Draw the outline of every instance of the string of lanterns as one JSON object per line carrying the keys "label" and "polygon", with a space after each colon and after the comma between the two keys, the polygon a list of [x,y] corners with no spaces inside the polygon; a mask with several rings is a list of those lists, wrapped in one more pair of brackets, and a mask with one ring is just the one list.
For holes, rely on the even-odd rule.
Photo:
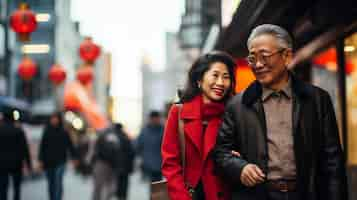
{"label": "string of lanterns", "polygon": [[59,85],[64,82],[64,81],[66,78],[66,72],[64,68],[61,65],[57,64],[53,64],[48,73],[48,77],[51,82],[55,85]]}
{"label": "string of lanterns", "polygon": [[92,82],[94,76],[93,69],[93,64],[97,59],[100,55],[101,51],[100,47],[96,44],[94,43],[91,37],[86,37],[80,45],[79,49],[79,53],[80,57],[84,62],[84,66],[83,64],[77,71],[76,77],[78,81],[84,85],[86,85]]}
{"label": "string of lanterns", "polygon": [[[13,12],[10,16],[10,25],[13,31],[17,33],[17,37],[20,42],[29,42],[31,33],[35,31],[37,27],[36,15],[30,8],[27,3],[20,3],[18,9]],[[94,75],[92,67],[94,63],[100,55],[101,51],[100,47],[94,43],[91,37],[86,37],[80,45],[79,48],[79,57],[83,60],[84,64],[77,70],[76,74],[76,78],[81,84],[85,85],[93,81]],[[25,81],[31,81],[36,74],[38,70],[37,65],[29,56],[25,55],[24,56],[19,65],[17,71],[19,76]],[[59,85],[65,81],[66,77],[66,71],[64,67],[58,64],[53,64],[48,72],[48,79],[55,85]]]}
{"label": "string of lanterns", "polygon": [[37,67],[36,63],[29,57],[27,56],[26,55],[20,63],[18,69],[18,73],[21,78],[26,81],[28,81],[30,80],[36,75],[37,71]]}

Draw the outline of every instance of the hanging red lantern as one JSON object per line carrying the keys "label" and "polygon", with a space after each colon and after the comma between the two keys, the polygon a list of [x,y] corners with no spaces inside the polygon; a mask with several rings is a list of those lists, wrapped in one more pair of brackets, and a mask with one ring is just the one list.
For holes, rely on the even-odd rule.
{"label": "hanging red lantern", "polygon": [[24,57],[20,64],[19,63],[18,72],[19,76],[25,81],[30,80],[34,77],[37,71],[37,68],[36,63],[33,62],[31,58],[27,57]]}
{"label": "hanging red lantern", "polygon": [[77,80],[79,80],[83,85],[87,85],[89,83],[93,80],[93,71],[92,67],[88,66],[83,66],[85,67],[82,67],[77,70],[77,75],[76,73]]}
{"label": "hanging red lantern", "polygon": [[94,63],[96,59],[97,59],[100,54],[100,47],[94,43],[90,37],[88,37],[84,39],[84,41],[80,44],[79,53],[81,58],[87,63]]}
{"label": "hanging red lantern", "polygon": [[56,64],[54,64],[50,69],[48,73],[48,76],[50,80],[51,80],[53,84],[58,85],[62,83],[66,78],[66,72],[64,68],[60,65]]}
{"label": "hanging red lantern", "polygon": [[24,3],[19,4],[19,9],[13,12],[10,17],[10,25],[13,30],[17,33],[20,40],[21,41],[29,41],[30,34],[34,31],[35,31],[37,27],[37,23],[35,15],[29,8],[28,4]]}

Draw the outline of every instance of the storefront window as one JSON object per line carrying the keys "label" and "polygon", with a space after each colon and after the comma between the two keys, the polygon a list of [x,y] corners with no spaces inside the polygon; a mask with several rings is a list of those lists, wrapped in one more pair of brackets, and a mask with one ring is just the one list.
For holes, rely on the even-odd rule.
{"label": "storefront window", "polygon": [[357,44],[357,33],[356,33],[345,39],[345,48],[344,46],[346,61],[346,68],[350,69],[350,73],[347,76],[346,85],[347,83],[347,114],[348,136],[348,147],[349,145],[348,152],[349,156],[348,157],[348,164],[350,165],[357,166],[357,66],[357,48],[356,50]]}
{"label": "storefront window", "polygon": [[341,115],[339,105],[339,98],[338,100],[339,95],[337,79],[337,56],[335,47],[331,47],[326,50],[315,56],[312,60],[312,84],[324,89],[328,92],[331,97],[334,106],[337,119],[340,129],[341,119]]}
{"label": "storefront window", "polygon": [[[357,188],[357,33],[355,33],[345,38],[344,53],[345,51],[345,64],[346,86],[346,101],[347,108],[346,112],[347,118],[347,142],[348,146],[347,151],[348,156],[347,161],[348,177],[349,181],[350,199],[357,199],[357,193],[353,188]],[[341,119],[340,104],[339,88],[337,80],[338,76],[337,71],[337,63],[336,48],[332,47],[315,56],[312,60],[312,83],[328,91],[332,98],[338,120],[340,131],[341,129]]]}
{"label": "storefront window", "polygon": [[348,138],[348,169],[349,187],[350,199],[357,199],[357,193],[355,189],[357,186],[357,33],[355,33],[345,39],[345,44],[344,48],[346,61],[346,67],[350,72],[347,76],[346,84],[347,88],[347,116]]}

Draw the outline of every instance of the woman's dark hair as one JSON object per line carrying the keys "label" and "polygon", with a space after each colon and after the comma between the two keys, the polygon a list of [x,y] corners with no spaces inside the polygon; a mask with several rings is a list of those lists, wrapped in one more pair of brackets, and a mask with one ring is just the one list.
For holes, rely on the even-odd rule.
{"label": "woman's dark hair", "polygon": [[180,99],[180,103],[184,103],[189,101],[202,92],[198,85],[198,81],[202,80],[204,75],[210,68],[213,63],[220,62],[225,64],[230,75],[231,85],[226,95],[223,99],[225,102],[230,96],[234,94],[235,82],[235,69],[236,65],[232,57],[228,54],[224,52],[220,51],[212,51],[212,52],[205,54],[201,56],[194,62],[189,71],[186,83],[184,89],[178,91],[178,95]]}

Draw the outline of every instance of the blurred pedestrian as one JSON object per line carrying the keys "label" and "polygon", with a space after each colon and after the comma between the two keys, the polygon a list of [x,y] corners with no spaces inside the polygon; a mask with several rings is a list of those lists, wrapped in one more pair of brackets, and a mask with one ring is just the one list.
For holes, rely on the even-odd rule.
{"label": "blurred pedestrian", "polygon": [[122,165],[123,156],[121,156],[121,147],[122,147],[120,138],[113,127],[110,127],[98,133],[98,137],[95,143],[92,162],[93,164],[93,181],[94,185],[93,192],[93,200],[107,200],[116,195],[117,190],[116,186],[117,178],[116,169]]}
{"label": "blurred pedestrian", "polygon": [[95,137],[92,136],[96,134],[95,133],[86,131],[81,131],[77,133],[76,147],[78,154],[78,164],[76,168],[76,171],[84,177],[89,177],[92,173],[92,166],[93,168],[91,161],[92,153],[94,150]]}
{"label": "blurred pedestrian", "polygon": [[161,155],[161,145],[163,133],[163,129],[161,114],[159,111],[154,110],[150,112],[149,117],[148,124],[143,127],[137,139],[136,143],[136,147],[137,155],[141,157],[142,161],[141,168],[144,175],[150,178],[151,182],[158,181],[162,179],[161,168],[161,164],[162,160]]}
{"label": "blurred pedestrian", "polygon": [[76,165],[77,154],[69,134],[65,129],[63,125],[62,115],[59,111],[51,115],[48,122],[45,127],[43,135],[41,140],[39,154],[39,158],[40,168],[45,169],[48,183],[48,192],[50,200],[62,200],[63,192],[63,179],[65,168],[66,162],[69,156],[70,155],[73,160],[73,164]]}
{"label": "blurred pedestrian", "polygon": [[114,123],[115,132],[117,135],[120,141],[121,146],[120,151],[117,155],[122,157],[122,158],[115,168],[114,170],[117,178],[117,196],[119,200],[126,200],[127,198],[128,189],[129,185],[129,176],[133,171],[133,163],[135,154],[134,149],[132,143],[127,134],[123,129],[123,127],[121,123],[116,123],[115,125]]}
{"label": "blurred pedestrian", "polygon": [[[230,199],[230,192],[228,188],[214,170],[214,166],[211,154],[216,141],[216,137],[224,110],[225,104],[232,95],[235,87],[235,62],[228,54],[216,51],[203,55],[196,60],[189,71],[186,86],[181,93],[179,105],[175,104],[171,107],[166,124],[162,148],[162,156],[163,158],[162,171],[167,180],[168,191],[170,199],[189,200],[226,200]],[[184,134],[185,145],[181,146],[180,137],[180,129]],[[179,120],[183,122],[183,129],[179,128]],[[181,153],[184,152],[184,162],[183,164]]]}
{"label": "blurred pedestrian", "polygon": [[3,114],[2,122],[0,125],[0,190],[0,200],[6,200],[8,195],[7,194],[9,183],[9,179],[11,176],[14,190],[14,200],[20,200],[21,196],[21,192],[22,172],[24,165],[24,160],[27,168],[32,172],[32,165],[29,150],[28,144],[26,139],[25,134],[21,127],[14,125],[13,111],[5,111]]}

